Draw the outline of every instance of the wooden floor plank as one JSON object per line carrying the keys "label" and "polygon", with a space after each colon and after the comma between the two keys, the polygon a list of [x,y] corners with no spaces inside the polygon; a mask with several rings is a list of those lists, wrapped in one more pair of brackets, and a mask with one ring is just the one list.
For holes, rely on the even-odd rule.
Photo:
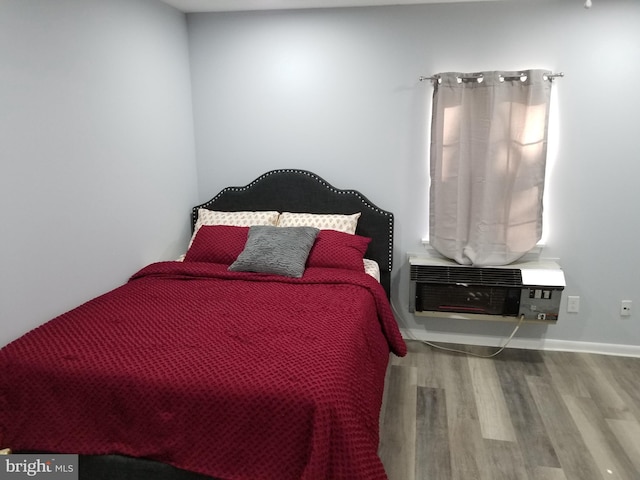
{"label": "wooden floor plank", "polygon": [[452,418],[449,414],[449,437],[451,452],[451,465],[452,473],[451,478],[454,480],[466,480],[470,479],[485,480],[492,480],[486,470],[482,469],[484,465],[483,459],[487,457],[484,449],[479,422],[477,420],[466,418]]}
{"label": "wooden floor plank", "polygon": [[568,479],[584,480],[601,478],[600,472],[586,445],[567,408],[555,389],[548,381],[539,377],[528,377],[527,379],[533,396],[538,408],[564,472]]}
{"label": "wooden floor plank", "polygon": [[418,380],[418,386],[442,389],[444,388],[444,381],[443,370],[440,366],[442,356],[439,352],[432,348],[419,342],[413,342],[418,343],[422,346],[417,352]]}
{"label": "wooden floor plank", "polygon": [[544,359],[543,353],[535,350],[511,349],[506,349],[500,354],[493,358],[497,368],[503,364],[508,364],[517,365],[517,369],[525,376],[535,376],[548,377],[550,374]]}
{"label": "wooden floor plank", "polygon": [[[513,480],[595,480],[619,478],[640,480],[640,359],[586,354],[508,349],[492,359],[480,359],[435,349],[417,342],[408,342],[409,352],[405,358],[392,357],[388,370],[380,422],[380,454],[390,480]],[[513,439],[501,440],[487,437],[505,435],[505,424],[512,427]],[[502,423],[494,433],[487,433],[489,419]],[[478,353],[491,349],[469,348]]]}
{"label": "wooden floor plank", "polygon": [[388,398],[390,394],[390,389],[388,388],[390,380],[389,380],[391,373],[392,369],[391,368],[394,355],[390,353],[390,358],[388,366],[385,375],[385,386],[381,402],[381,406],[379,418],[379,425],[382,426],[385,424],[385,419],[386,409],[388,401]]}
{"label": "wooden floor plank", "polygon": [[629,458],[602,416],[601,412],[593,399],[581,397],[565,396],[563,398],[592,456],[599,467],[601,475],[605,478],[613,480],[627,480],[635,477],[635,468]]}
{"label": "wooden floor plank", "polygon": [[538,467],[560,468],[560,464],[527,382],[526,378],[531,374],[550,379],[550,374],[546,368],[540,355],[536,355],[536,367],[532,368],[528,360],[532,358],[530,354],[520,358],[510,353],[509,360],[501,359],[495,361],[496,369],[507,405],[518,443],[522,450],[525,463],[532,478],[537,478]]}
{"label": "wooden floor plank", "polygon": [[442,352],[439,356],[439,365],[442,371],[443,379],[443,384],[446,391],[447,409],[447,414],[450,421],[454,419],[465,419],[478,420],[478,415],[468,363],[466,358],[458,354],[447,352]]}
{"label": "wooden floor plank", "polygon": [[418,375],[417,380],[418,386],[424,386],[434,388],[443,388],[443,378],[441,374],[441,369],[437,367],[441,356],[436,354],[431,347],[420,342],[408,342],[407,345],[408,354],[401,359],[392,360],[394,365],[416,367]]}
{"label": "wooden floor plank", "polygon": [[640,471],[640,423],[634,421],[620,420],[607,420],[607,423],[616,437],[619,443],[626,453],[629,459],[633,462],[637,476]]}
{"label": "wooden floor plank", "polygon": [[416,461],[415,476],[416,480],[430,480],[434,479],[447,480],[452,478],[451,465],[451,455],[449,445],[449,434],[447,422],[445,390],[418,386],[417,392],[416,425]]}
{"label": "wooden floor plank", "polygon": [[379,452],[380,457],[386,469],[389,480],[414,480],[416,457],[416,398],[417,394],[416,379],[416,369],[412,367],[402,367],[395,365],[391,365],[387,386],[386,411],[384,415],[384,423],[381,427],[381,434]]}
{"label": "wooden floor plank", "polygon": [[484,447],[487,455],[484,461],[487,465],[483,465],[483,469],[489,472],[490,477],[494,480],[528,480],[529,478],[522,454],[522,452],[516,443],[496,440],[484,440]]}
{"label": "wooden floor plank", "polygon": [[580,367],[576,365],[576,354],[568,352],[544,352],[544,360],[559,393],[568,395],[588,397],[590,394],[583,382],[583,378],[579,373]]}
{"label": "wooden floor plank", "polygon": [[626,403],[621,397],[613,384],[615,381],[614,377],[606,373],[606,364],[603,360],[604,356],[590,354],[578,353],[576,355],[577,363],[581,363],[580,375],[584,384],[589,392],[589,396],[602,412],[605,418],[634,420],[635,416],[630,410]]}
{"label": "wooden floor plank", "polygon": [[640,422],[640,359],[635,358],[606,356],[601,356],[601,365],[605,365],[606,374],[609,378],[618,394],[625,402],[630,411],[633,413],[636,422]]}
{"label": "wooden floor plank", "polygon": [[531,478],[537,480],[568,480],[561,468],[543,467],[536,467]]}
{"label": "wooden floor plank", "polygon": [[489,439],[515,442],[516,438],[511,419],[493,361],[489,359],[473,357],[469,357],[468,361],[481,430],[484,439]]}

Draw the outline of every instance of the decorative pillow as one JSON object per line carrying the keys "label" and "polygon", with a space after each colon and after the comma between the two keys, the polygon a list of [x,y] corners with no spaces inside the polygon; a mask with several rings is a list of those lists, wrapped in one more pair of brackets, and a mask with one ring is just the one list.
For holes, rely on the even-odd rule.
{"label": "decorative pillow", "polygon": [[244,227],[248,227],[256,225],[269,225],[276,226],[279,215],[279,211],[234,211],[230,212],[224,211],[214,211],[202,208],[198,208],[198,218],[194,227],[194,231],[189,244],[190,248],[200,227],[204,225],[223,225]]}
{"label": "decorative pillow", "polygon": [[376,261],[366,258],[363,261],[364,269],[365,273],[371,276],[380,282],[381,278],[380,269],[379,265]]}
{"label": "decorative pillow", "polygon": [[230,212],[224,211],[215,211],[199,208],[198,211],[198,219],[196,223],[196,228],[201,225],[221,225],[242,226],[247,227],[255,225],[277,225],[279,214],[277,211],[234,211]]}
{"label": "decorative pillow", "polygon": [[235,261],[244,248],[248,237],[249,227],[243,227],[223,225],[203,225],[197,232],[184,260],[186,262],[209,262],[229,265]]}
{"label": "decorative pillow", "polygon": [[249,229],[248,238],[244,249],[234,263],[230,264],[229,271],[247,271],[280,275],[299,278],[303,275],[309,253],[314,243],[319,230],[311,227],[292,227],[286,228],[267,226],[254,226]]}
{"label": "decorative pillow", "polygon": [[316,239],[315,243],[310,252],[307,262],[307,267],[319,267],[340,268],[360,271],[364,271],[363,257],[372,238],[331,230],[321,230]]}
{"label": "decorative pillow", "polygon": [[322,230],[325,229],[335,230],[351,234],[355,234],[358,220],[361,216],[360,212],[351,215],[335,214],[320,214],[302,213],[282,212],[278,219],[278,227],[306,226],[314,227]]}

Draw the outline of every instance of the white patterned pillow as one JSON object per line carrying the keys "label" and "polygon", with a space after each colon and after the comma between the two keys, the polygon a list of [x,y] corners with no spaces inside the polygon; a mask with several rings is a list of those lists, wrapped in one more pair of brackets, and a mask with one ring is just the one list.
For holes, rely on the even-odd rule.
{"label": "white patterned pillow", "polygon": [[381,278],[379,264],[375,261],[370,259],[364,258],[363,261],[365,273],[366,273],[375,278],[379,283]]}
{"label": "white patterned pillow", "polygon": [[214,211],[202,208],[198,208],[198,218],[194,227],[194,231],[189,244],[190,247],[196,234],[201,226],[206,225],[222,225],[244,227],[250,227],[256,225],[276,226],[280,213],[277,211],[235,211],[231,212],[223,211]]}
{"label": "white patterned pillow", "polygon": [[267,225],[276,226],[280,212],[274,211],[234,211],[230,212],[224,211],[214,211],[201,208],[198,211],[198,217],[195,228],[197,229],[202,225],[224,225],[231,226],[248,227],[256,225]]}
{"label": "white patterned pillow", "polygon": [[360,212],[351,215],[335,214],[320,214],[302,213],[282,212],[278,219],[278,227],[308,226],[323,230],[335,230],[346,233],[355,234],[358,220],[361,216]]}

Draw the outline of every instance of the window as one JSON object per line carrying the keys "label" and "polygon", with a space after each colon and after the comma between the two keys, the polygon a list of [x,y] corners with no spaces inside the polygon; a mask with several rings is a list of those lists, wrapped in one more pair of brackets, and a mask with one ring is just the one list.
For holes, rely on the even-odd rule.
{"label": "window", "polygon": [[517,72],[445,73],[435,75],[433,99],[430,172],[431,176],[429,234],[430,245],[441,254],[462,264],[485,265],[505,265],[515,261],[533,248],[542,236],[542,220],[549,109],[552,76],[550,72],[541,70],[529,70]]}

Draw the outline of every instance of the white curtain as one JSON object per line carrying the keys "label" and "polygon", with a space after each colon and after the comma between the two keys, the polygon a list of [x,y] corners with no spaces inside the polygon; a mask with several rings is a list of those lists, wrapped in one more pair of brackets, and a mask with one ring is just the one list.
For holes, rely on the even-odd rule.
{"label": "white curtain", "polygon": [[442,254],[462,264],[485,265],[505,265],[513,262],[532,249],[541,238],[549,105],[552,77],[551,72],[540,70],[526,70],[515,72],[482,72],[470,74],[451,72],[435,75],[433,101],[430,167],[431,178],[430,201],[430,245]]}

